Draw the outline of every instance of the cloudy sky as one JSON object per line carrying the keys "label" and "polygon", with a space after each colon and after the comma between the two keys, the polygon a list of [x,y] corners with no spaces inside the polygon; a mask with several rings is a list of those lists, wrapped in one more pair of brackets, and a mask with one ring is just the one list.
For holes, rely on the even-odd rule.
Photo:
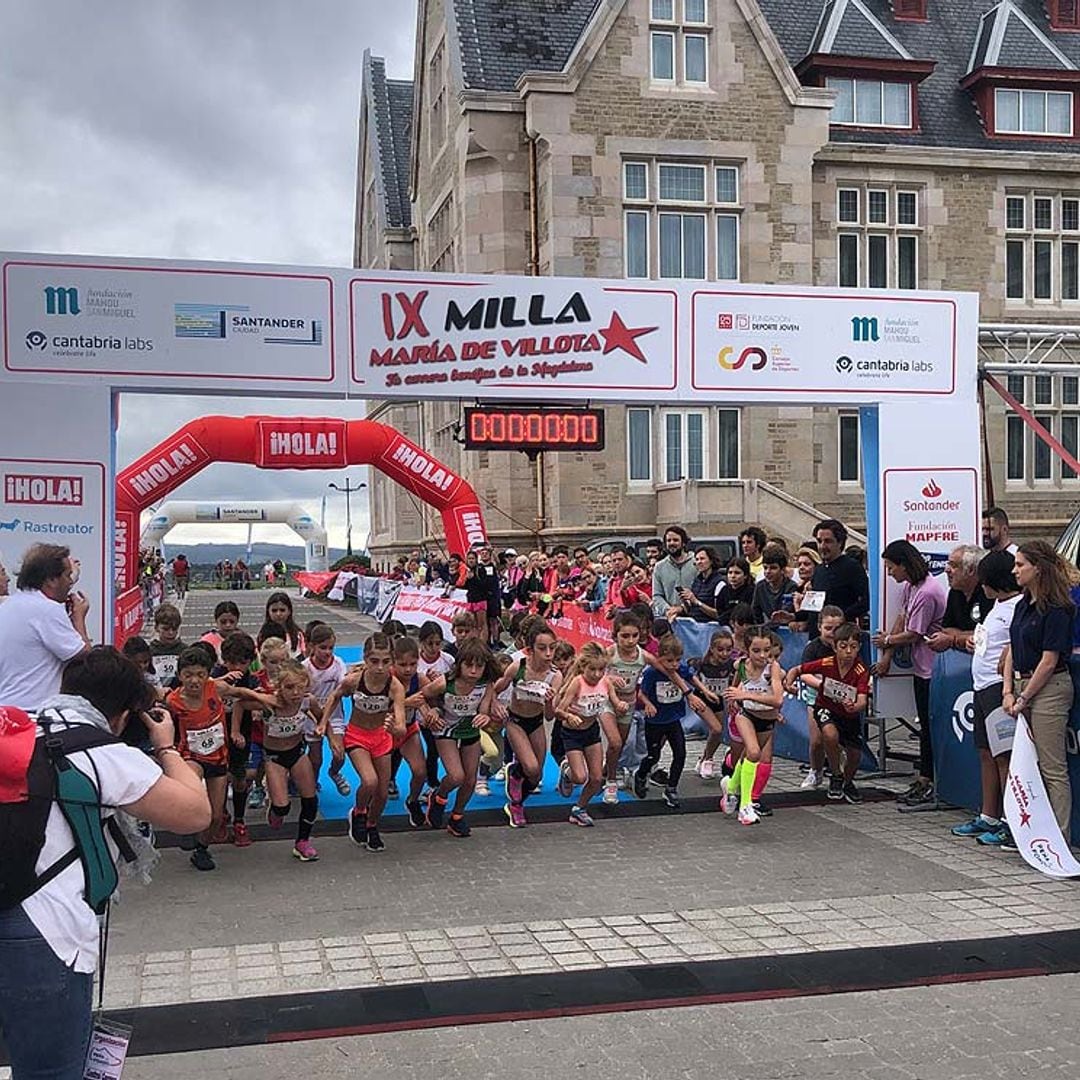
{"label": "cloudy sky", "polygon": [[[0,250],[341,266],[350,266],[362,53],[366,49],[385,57],[391,77],[410,78],[416,3],[409,0],[107,0],[5,0],[0,49]],[[264,399],[129,396],[122,403],[117,461],[125,465],[191,418],[210,413],[363,416],[362,403],[278,404]],[[329,475],[319,472],[263,472],[244,466],[215,465],[173,493],[173,498],[299,499],[317,515]],[[246,527],[176,530],[170,539],[185,542],[246,538]],[[344,546],[345,500],[331,493],[326,512],[331,544]],[[354,499],[354,544],[366,533],[367,501]],[[261,526],[255,540],[298,542],[289,529]]]}

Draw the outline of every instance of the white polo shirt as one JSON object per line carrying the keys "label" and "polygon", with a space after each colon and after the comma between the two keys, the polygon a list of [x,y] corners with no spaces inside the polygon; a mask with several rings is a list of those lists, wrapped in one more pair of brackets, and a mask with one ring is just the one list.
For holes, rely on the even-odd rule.
{"label": "white polo shirt", "polygon": [[46,698],[59,692],[63,667],[70,660],[84,650],[85,642],[72,625],[64,605],[52,600],[39,590],[18,590],[0,608],[0,704],[16,706],[28,710],[39,709]]}

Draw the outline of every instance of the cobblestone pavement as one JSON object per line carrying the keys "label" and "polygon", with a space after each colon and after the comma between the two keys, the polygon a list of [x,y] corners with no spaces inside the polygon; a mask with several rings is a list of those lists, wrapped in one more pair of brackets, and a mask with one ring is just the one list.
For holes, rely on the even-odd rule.
{"label": "cobblestone pavement", "polygon": [[1075,1077],[1080,1073],[1080,1043],[1076,1021],[1080,976],[1066,975],[1008,981],[847,994],[816,998],[697,1007],[418,1031],[129,1060],[124,1080],[276,1080],[298,1076],[414,1080],[537,1080],[586,1076],[593,1080],[902,1080],[973,1080]]}

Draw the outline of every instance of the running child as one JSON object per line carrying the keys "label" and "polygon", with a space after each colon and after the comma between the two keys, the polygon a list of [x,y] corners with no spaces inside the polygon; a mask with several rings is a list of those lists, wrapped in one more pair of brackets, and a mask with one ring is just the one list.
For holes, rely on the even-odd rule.
{"label": "running child", "polygon": [[[570,642],[559,640],[556,645],[552,655],[552,664],[561,676],[564,683],[568,679],[576,657],[576,650]],[[552,724],[549,752],[556,765],[560,766],[565,758],[563,743],[562,723],[556,715]],[[541,784],[538,783],[535,791],[541,790]]]}
{"label": "running child", "polygon": [[511,663],[495,685],[495,695],[511,688],[505,731],[514,759],[506,770],[507,801],[503,807],[511,828],[518,828],[527,825],[524,804],[542,775],[547,749],[545,722],[555,715],[554,697],[562,684],[562,677],[551,663],[556,644],[555,634],[545,622],[536,619],[528,624],[524,656],[517,664]]}
{"label": "running child", "polygon": [[723,695],[730,685],[734,670],[732,655],[734,650],[733,634],[728,629],[721,629],[712,635],[705,655],[693,667],[694,672],[692,682],[706,704],[706,708],[701,714],[709,728],[709,733],[695,771],[703,779],[711,779],[715,774],[714,757],[723,740],[723,718],[725,710]]}
{"label": "running child", "polygon": [[689,686],[692,674],[688,666],[682,662],[682,644],[674,634],[668,634],[660,640],[654,665],[647,668],[642,676],[639,698],[645,718],[646,754],[634,775],[634,793],[640,799],[646,798],[650,773],[659,761],[665,743],[671,748],[672,760],[663,793],[664,802],[669,808],[678,809],[681,805],[678,796],[678,785],[686,760],[686,743],[682,720],[687,703],[698,712],[705,706],[697,694],[683,688]]}
{"label": "running child", "polygon": [[469,611],[462,611],[453,616],[451,623],[451,633],[454,640],[444,646],[445,651],[456,659],[459,650],[465,641],[472,639],[480,639],[480,627],[473,613]]}
{"label": "running child", "polygon": [[200,871],[212,871],[217,867],[208,848],[217,835],[223,823],[229,759],[222,701],[215,686],[210,680],[210,664],[204,650],[189,648],[180,655],[177,673],[181,686],[167,695],[165,704],[174,719],[181,754],[198,776],[205,781],[212,812],[212,818],[208,829],[196,837],[194,850],[190,858],[191,864]]}
{"label": "running child", "polygon": [[[618,770],[625,748],[631,744],[640,679],[646,667],[656,662],[655,658],[640,646],[642,631],[640,619],[630,610],[617,613],[612,625],[614,643],[608,652],[607,676],[620,701],[627,707],[617,712],[606,711],[602,714],[601,721],[607,742],[604,767],[605,783],[603,802],[609,805],[618,805]],[[627,768],[635,767],[639,762],[626,763]]]}
{"label": "running child", "polygon": [[[249,808],[260,811],[266,804],[265,763],[263,748],[264,725],[262,712],[248,703],[246,707],[252,714],[250,749],[247,774],[249,781]],[[251,671],[259,683],[257,689],[265,693],[271,693],[282,664],[290,658],[288,648],[283,638],[270,637],[258,645],[256,662]]]}
{"label": "running child", "polygon": [[[593,641],[582,645],[568,682],[558,695],[559,699],[556,711],[563,725],[562,737],[566,757],[560,768],[559,793],[568,799],[576,786],[580,792],[570,811],[568,822],[583,827],[592,827],[595,823],[588,811],[589,801],[602,789],[604,777],[604,753],[602,745],[601,727],[605,713],[613,719],[629,713],[630,705],[617,692],[608,675],[609,658],[607,652]],[[604,727],[613,727],[615,723],[609,722]]]}
{"label": "running child", "polygon": [[[433,711],[427,703],[406,710],[406,727],[403,735],[394,735],[394,748],[391,758],[392,779],[404,759],[410,770],[409,790],[404,802],[411,826],[416,828],[425,825],[425,817],[420,798],[428,773],[425,751],[420,734]],[[420,690],[420,677],[417,670],[419,657],[418,643],[413,638],[403,637],[393,643],[393,674],[401,685],[407,698]]]}
{"label": "running child", "polygon": [[[221,645],[222,662],[210,672],[214,679],[229,675],[231,684],[228,688],[220,681],[219,685],[226,722],[229,728],[229,744],[228,761],[232,787],[232,841],[236,847],[250,846],[251,840],[246,824],[246,812],[254,769],[251,765],[253,716],[239,697],[232,692],[232,685],[254,690],[259,689],[260,681],[251,670],[256,657],[255,641],[245,632],[237,631],[225,638]],[[225,827],[222,842],[228,839],[227,822],[222,822]]]}
{"label": "running child", "polygon": [[306,654],[306,646],[303,633],[295,621],[292,601],[286,592],[277,591],[270,594],[266,604],[264,625],[260,633],[260,642],[271,635],[267,633],[271,626],[276,626],[285,632],[282,635],[289,646],[290,654],[293,658],[302,660]]}
{"label": "running child", "polygon": [[[449,673],[454,663],[454,656],[444,649],[443,633],[439,624],[433,621],[428,621],[422,624],[418,633],[419,655],[417,669],[421,687],[434,679]],[[435,734],[424,724],[421,728],[421,735],[424,741],[427,776],[426,781],[429,788],[434,789],[439,784],[439,756]]]}
{"label": "running child", "polygon": [[[325,705],[347,674],[346,665],[335,653],[336,637],[333,628],[323,622],[316,622],[305,636],[309,655],[303,663],[311,678],[311,694],[316,714],[322,715]],[[339,699],[335,708],[327,718],[332,758],[328,775],[340,794],[346,797],[351,794],[351,784],[341,773],[345,760],[343,738],[346,726],[343,708]],[[317,779],[321,773],[323,758],[323,738],[315,733],[314,725],[310,723],[304,728],[312,767]]]}
{"label": "running child", "polygon": [[153,671],[157,679],[157,685],[166,688],[172,686],[177,673],[177,664],[180,654],[187,648],[180,638],[182,619],[179,609],[171,603],[163,603],[154,611],[154,636],[149,643]]}
{"label": "running child", "polygon": [[[267,812],[267,823],[273,831],[281,828],[290,811],[288,784],[291,777],[299,794],[301,807],[293,856],[304,863],[318,860],[318,854],[310,838],[318,813],[316,779],[307,754],[304,733],[305,720],[311,715],[309,698],[310,676],[301,663],[289,657],[277,664],[276,675],[271,679],[272,691],[267,693],[235,688],[237,695],[268,710],[264,721],[263,746],[267,784],[270,802]],[[316,731],[321,735],[326,726],[319,717],[316,721]]]}
{"label": "running child", "polygon": [[[834,633],[834,655],[797,665],[786,674],[785,686],[790,692],[800,677],[812,676],[820,680],[816,703],[811,713],[811,722],[819,728],[831,771],[828,798],[833,801],[845,800],[853,805],[863,800],[853,781],[859,766],[862,752],[862,715],[866,708],[869,690],[869,670],[860,658],[860,630],[854,623],[844,623]],[[845,752],[845,760],[841,768],[840,755],[841,746]]]}
{"label": "running child", "polygon": [[392,675],[393,647],[389,636],[379,632],[368,637],[364,644],[362,665],[343,680],[324,706],[322,723],[324,727],[343,696],[351,696],[351,712],[344,736],[344,749],[360,778],[355,807],[350,811],[349,834],[352,842],[373,852],[385,851],[378,827],[381,813],[386,804],[394,739],[406,733],[405,695],[401,683]]}
{"label": "running child", "polygon": [[213,649],[218,660],[221,660],[220,651],[221,644],[225,637],[237,630],[240,619],[240,612],[236,603],[229,600],[218,602],[214,610],[214,629],[203,635],[201,641],[210,645]]}
{"label": "running child", "polygon": [[429,723],[437,738],[440,757],[445,774],[437,788],[429,792],[426,807],[426,821],[430,828],[441,828],[450,794],[456,794],[446,827],[452,836],[466,838],[472,832],[463,814],[474,791],[481,754],[480,731],[492,724],[491,713],[497,674],[490,649],[480,640],[469,638],[461,643],[453,669],[445,676],[439,676],[406,702],[410,706],[426,702],[438,705],[438,713]]}
{"label": "running child", "polygon": [[[809,749],[809,769],[800,786],[804,789],[818,788],[824,780],[826,753],[821,729],[814,719],[814,711],[820,679],[811,675],[800,680],[798,699],[807,706],[808,714]],[[819,636],[808,643],[803,652],[800,667],[834,655],[835,633],[845,621],[842,608],[834,605],[827,605],[820,611],[818,623]]]}
{"label": "running child", "polygon": [[737,664],[733,684],[724,693],[724,701],[736,707],[733,723],[743,747],[742,755],[734,766],[733,776],[721,779],[721,808],[725,814],[734,813],[737,805],[739,824],[752,825],[760,822],[760,816],[752,803],[754,784],[759,765],[766,751],[771,755],[771,745],[775,724],[781,720],[780,708],[783,700],[783,687],[780,667],[771,658],[772,643],[765,628],[756,627],[747,632],[748,655]]}

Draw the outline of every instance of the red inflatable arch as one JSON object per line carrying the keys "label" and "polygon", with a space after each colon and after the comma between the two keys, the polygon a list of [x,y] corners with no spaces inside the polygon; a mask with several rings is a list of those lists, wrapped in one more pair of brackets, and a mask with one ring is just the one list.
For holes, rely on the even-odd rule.
{"label": "red inflatable arch", "polygon": [[487,538],[482,513],[473,487],[390,427],[372,421],[261,416],[209,416],[190,422],[121,472],[117,476],[115,573],[117,598],[137,583],[139,514],[214,461],[248,463],[264,469],[338,469],[352,465],[369,465],[377,468],[442,514],[448,551],[462,553]]}

